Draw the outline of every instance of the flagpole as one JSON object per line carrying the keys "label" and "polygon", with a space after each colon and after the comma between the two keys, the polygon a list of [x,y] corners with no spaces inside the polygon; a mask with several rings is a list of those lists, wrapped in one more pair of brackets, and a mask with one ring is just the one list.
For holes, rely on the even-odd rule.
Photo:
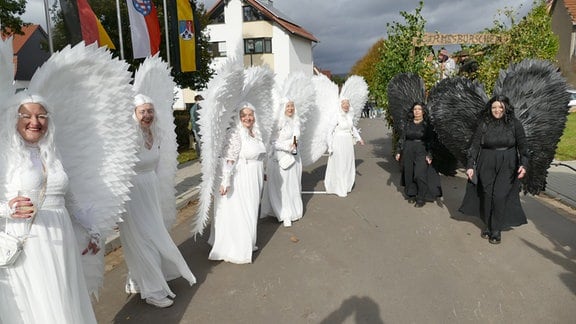
{"label": "flagpole", "polygon": [[49,48],[50,54],[53,54],[54,50],[53,43],[51,25],[50,20],[49,7],[48,0],[44,0],[45,17],[48,37]]}
{"label": "flagpole", "polygon": [[120,56],[121,60],[124,60],[124,51],[123,40],[122,27],[121,20],[120,7],[119,0],[116,0],[117,17],[118,25],[119,38],[120,48]]}
{"label": "flagpole", "polygon": [[[170,66],[170,56],[169,37],[169,33],[167,13],[167,9],[166,0],[163,0],[164,19],[165,29],[166,52],[166,57],[168,65]],[[174,16],[173,19],[175,19]]]}

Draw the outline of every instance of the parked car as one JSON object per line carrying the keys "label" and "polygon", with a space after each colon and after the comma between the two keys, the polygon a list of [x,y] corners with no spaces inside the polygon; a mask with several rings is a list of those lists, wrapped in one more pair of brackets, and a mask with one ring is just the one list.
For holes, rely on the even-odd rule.
{"label": "parked car", "polygon": [[568,104],[568,107],[576,107],[576,90],[567,90],[568,93],[570,93],[570,100]]}

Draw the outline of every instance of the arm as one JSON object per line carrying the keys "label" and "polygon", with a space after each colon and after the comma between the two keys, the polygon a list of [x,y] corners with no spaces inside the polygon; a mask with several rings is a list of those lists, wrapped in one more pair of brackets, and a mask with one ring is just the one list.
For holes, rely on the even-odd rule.
{"label": "arm", "polygon": [[221,182],[219,191],[221,195],[225,195],[228,191],[231,184],[231,178],[233,174],[234,165],[238,158],[241,147],[241,140],[240,135],[238,131],[234,131],[228,134],[229,138],[228,137],[227,145],[224,151],[222,164],[221,175]]}
{"label": "arm", "polygon": [[477,128],[470,141],[470,146],[467,152],[467,158],[466,169],[471,169],[476,164],[476,160],[481,149],[481,144],[482,138],[484,134],[485,124],[482,122]]}
{"label": "arm", "polygon": [[72,192],[68,191],[65,196],[66,208],[69,212],[72,217],[87,231],[90,237],[87,247],[82,251],[82,255],[86,255],[90,250],[92,254],[96,254],[100,251],[101,245],[101,236],[100,231],[97,227],[93,225],[91,220],[92,216],[92,206],[88,206],[87,208],[83,208],[79,205]]}
{"label": "arm", "polygon": [[337,119],[333,119],[331,122],[326,135],[326,142],[329,155],[330,154],[331,154],[333,149],[332,144],[333,140],[333,136],[336,126],[337,128],[338,123]]}
{"label": "arm", "polygon": [[358,129],[354,126],[352,126],[352,135],[355,140],[355,142],[359,142],[362,145],[364,145],[364,142],[360,135],[360,133]]}
{"label": "arm", "polygon": [[401,130],[397,144],[395,158],[398,162],[399,161],[402,155],[403,147],[405,142],[406,136],[406,123],[404,123]]}
{"label": "arm", "polygon": [[523,178],[526,173],[529,166],[529,162],[530,154],[526,137],[524,129],[520,121],[515,119],[514,126],[515,128],[516,146],[519,157],[519,161],[518,176],[519,179]]}

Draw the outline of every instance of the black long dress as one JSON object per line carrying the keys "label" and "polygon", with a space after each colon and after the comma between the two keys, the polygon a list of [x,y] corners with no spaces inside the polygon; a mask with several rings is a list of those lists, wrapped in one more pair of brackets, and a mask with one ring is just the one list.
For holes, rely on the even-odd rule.
{"label": "black long dress", "polygon": [[431,142],[433,138],[432,127],[425,121],[417,124],[412,121],[408,121],[405,125],[400,137],[398,144],[398,151],[401,155],[402,176],[402,180],[401,184],[405,187],[404,191],[407,198],[415,198],[417,202],[433,201],[442,195],[442,191],[440,183],[440,177],[434,168],[426,162],[426,156],[432,157],[431,146]]}
{"label": "black long dress", "polygon": [[465,196],[460,209],[462,213],[480,217],[487,227],[492,231],[504,230],[512,226],[517,226],[527,223],[526,217],[520,203],[520,182],[517,176],[517,171],[520,165],[528,169],[528,149],[524,130],[520,122],[515,119],[506,124],[503,118],[481,123],[472,138],[468,153],[467,170],[476,165],[478,180],[476,185],[468,181]]}

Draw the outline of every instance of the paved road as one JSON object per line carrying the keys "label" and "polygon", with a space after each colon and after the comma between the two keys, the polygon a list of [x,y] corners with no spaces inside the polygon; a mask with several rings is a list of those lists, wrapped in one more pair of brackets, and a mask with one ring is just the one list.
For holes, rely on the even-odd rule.
{"label": "paved road", "polygon": [[[570,213],[545,199],[523,196],[522,201],[530,223],[503,233],[502,245],[495,246],[480,238],[480,224],[474,219],[460,214],[457,210],[464,193],[464,176],[443,177],[444,201],[442,205],[428,204],[419,210],[403,200],[399,186],[399,171],[396,162],[391,159],[389,132],[381,119],[363,119],[360,123],[367,145],[357,147],[357,182],[353,191],[346,199],[330,195],[304,195],[305,217],[290,228],[285,228],[271,218],[260,220],[258,231],[258,251],[251,265],[239,265],[209,261],[206,237],[189,238],[189,221],[195,207],[191,205],[181,211],[179,221],[172,234],[199,282],[191,288],[180,278],[170,283],[177,296],[174,306],[168,309],[157,309],[146,304],[137,295],[129,296],[123,292],[126,269],[121,257],[121,249],[109,255],[105,285],[95,309],[100,323],[453,323],[575,323],[576,314],[576,219]],[[323,190],[322,180],[325,167],[325,158],[303,173],[304,190]]]}

